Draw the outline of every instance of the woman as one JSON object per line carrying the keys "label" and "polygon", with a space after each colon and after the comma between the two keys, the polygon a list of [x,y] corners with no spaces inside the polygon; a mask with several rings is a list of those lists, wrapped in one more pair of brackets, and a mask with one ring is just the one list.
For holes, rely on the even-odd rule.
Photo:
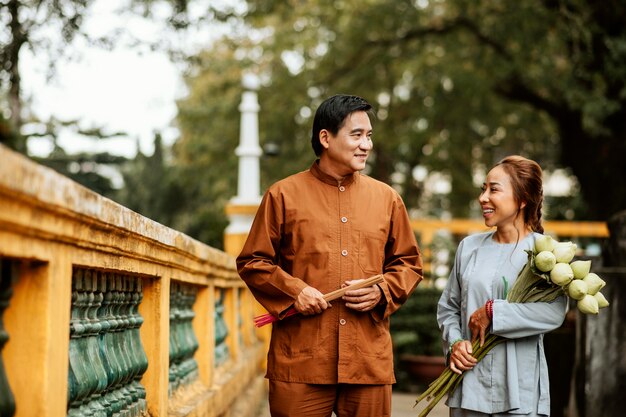
{"label": "woman", "polygon": [[[457,373],[466,373],[462,382],[447,400],[451,417],[518,415],[550,415],[548,371],[543,346],[543,334],[559,327],[564,320],[567,304],[564,296],[551,303],[507,303],[506,293],[527,261],[527,250],[532,250],[536,236],[544,231],[541,223],[543,194],[541,168],[537,163],[520,156],[510,156],[497,163],[488,174],[479,198],[485,223],[488,227],[495,227],[494,231],[468,236],[460,244],[457,250],[454,266],[446,287],[439,301],[437,314],[449,360],[450,369]],[[487,331],[510,339],[497,346],[478,363],[472,355],[471,342],[478,339],[482,342]]]}

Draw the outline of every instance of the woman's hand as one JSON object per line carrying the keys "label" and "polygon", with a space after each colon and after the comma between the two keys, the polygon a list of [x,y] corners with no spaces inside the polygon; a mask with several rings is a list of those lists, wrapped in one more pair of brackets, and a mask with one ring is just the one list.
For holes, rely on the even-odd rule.
{"label": "woman's hand", "polygon": [[470,342],[466,340],[462,340],[457,342],[452,346],[449,366],[452,371],[458,374],[462,374],[462,372],[472,369],[477,363],[477,359],[472,354],[472,346]]}
{"label": "woman's hand", "polygon": [[480,346],[483,346],[487,329],[488,329],[491,323],[491,320],[488,315],[486,306],[482,306],[475,311],[470,317],[469,322],[469,328],[472,335],[472,343],[478,338],[480,338]]}

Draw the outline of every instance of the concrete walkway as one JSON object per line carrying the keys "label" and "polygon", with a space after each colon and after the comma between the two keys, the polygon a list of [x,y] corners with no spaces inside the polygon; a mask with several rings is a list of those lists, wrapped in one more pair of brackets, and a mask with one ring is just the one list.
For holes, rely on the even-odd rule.
{"label": "concrete walkway", "polygon": [[[422,405],[421,403],[413,409],[413,406],[418,394],[399,392],[394,391],[392,399],[392,417],[418,417],[419,413],[425,408],[426,404]],[[428,417],[449,417],[448,407],[445,404],[445,397],[433,409],[428,415]],[[258,417],[270,417],[269,408],[266,400],[259,411]]]}

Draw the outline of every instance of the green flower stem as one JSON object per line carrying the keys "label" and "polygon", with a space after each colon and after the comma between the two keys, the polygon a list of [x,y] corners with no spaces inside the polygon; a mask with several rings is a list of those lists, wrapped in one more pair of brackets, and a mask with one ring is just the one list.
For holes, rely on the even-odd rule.
{"label": "green flower stem", "polygon": [[443,397],[443,396],[447,394],[453,386],[456,386],[456,381],[463,377],[461,375],[454,373],[448,381],[442,390],[440,390],[432,401],[428,405],[419,415],[419,417],[425,417]]}
{"label": "green flower stem", "polygon": [[[465,373],[457,374],[447,367],[437,379],[430,384],[426,391],[419,395],[414,406],[425,399],[429,402],[428,406],[420,413],[420,417],[426,416],[432,409],[445,395],[454,391],[464,377]],[[492,334],[488,334],[482,347],[481,348],[479,340],[474,341],[472,345],[473,353],[474,357],[479,361],[495,346],[506,339]]]}
{"label": "green flower stem", "polygon": [[417,399],[415,405],[416,405],[425,398],[429,399],[432,396],[439,392],[439,389],[443,387],[447,384],[448,379],[456,373],[451,371],[449,367],[446,367],[445,369],[439,377],[429,385],[428,389],[421,394]]}

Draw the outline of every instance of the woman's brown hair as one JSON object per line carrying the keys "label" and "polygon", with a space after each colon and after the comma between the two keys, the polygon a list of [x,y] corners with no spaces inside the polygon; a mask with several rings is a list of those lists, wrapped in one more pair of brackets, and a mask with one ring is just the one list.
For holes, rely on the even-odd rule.
{"label": "woman's brown hair", "polygon": [[543,186],[542,183],[542,170],[538,163],[534,161],[518,155],[511,155],[498,162],[495,166],[501,166],[510,178],[513,189],[514,197],[518,206],[525,202],[524,215],[524,224],[530,227],[533,232],[544,233],[542,222]]}

